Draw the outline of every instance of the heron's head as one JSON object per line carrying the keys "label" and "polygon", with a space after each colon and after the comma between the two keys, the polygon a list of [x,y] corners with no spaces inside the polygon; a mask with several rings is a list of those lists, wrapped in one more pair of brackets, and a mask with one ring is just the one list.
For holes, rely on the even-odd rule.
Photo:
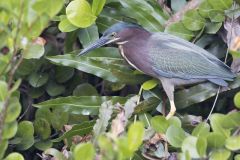
{"label": "heron's head", "polygon": [[130,38],[136,34],[135,32],[134,34],[134,29],[143,30],[144,30],[142,27],[136,24],[123,22],[120,22],[113,25],[109,28],[103,33],[102,37],[95,42],[90,45],[82,50],[79,54],[80,55],[86,54],[87,53],[94,49],[98,48],[107,44],[120,44],[127,43],[127,42]]}

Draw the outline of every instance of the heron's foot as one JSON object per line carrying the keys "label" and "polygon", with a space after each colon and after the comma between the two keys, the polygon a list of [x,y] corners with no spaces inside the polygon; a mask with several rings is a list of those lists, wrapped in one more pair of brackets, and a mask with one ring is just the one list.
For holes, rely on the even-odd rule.
{"label": "heron's foot", "polygon": [[170,111],[166,117],[167,120],[174,116],[174,115],[176,111],[175,109],[174,111]]}

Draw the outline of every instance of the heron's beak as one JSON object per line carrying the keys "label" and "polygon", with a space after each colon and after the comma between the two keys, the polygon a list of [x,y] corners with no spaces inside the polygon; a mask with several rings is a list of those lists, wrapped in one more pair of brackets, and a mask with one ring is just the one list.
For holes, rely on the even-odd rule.
{"label": "heron's beak", "polygon": [[83,55],[89,52],[94,49],[99,48],[107,44],[112,43],[120,39],[121,38],[117,38],[111,39],[107,37],[101,37],[101,38],[92,44],[82,50],[78,55],[78,56]]}

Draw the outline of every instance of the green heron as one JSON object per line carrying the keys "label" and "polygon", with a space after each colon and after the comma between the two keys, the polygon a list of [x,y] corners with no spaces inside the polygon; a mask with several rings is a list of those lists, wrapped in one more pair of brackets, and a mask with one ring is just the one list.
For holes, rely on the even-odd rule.
{"label": "green heron", "polygon": [[173,116],[176,110],[174,99],[174,88],[178,86],[208,81],[220,86],[226,86],[228,85],[226,81],[233,81],[235,75],[230,68],[212,54],[196,45],[178,37],[165,33],[151,33],[140,26],[136,24],[122,22],[120,22],[115,24],[105,31],[100,39],[83,50],[78,54],[80,55],[84,54],[96,48],[98,48],[107,44],[117,44],[117,45],[122,56],[132,67],[160,80],[170,102],[170,111],[166,117],[168,119]]}

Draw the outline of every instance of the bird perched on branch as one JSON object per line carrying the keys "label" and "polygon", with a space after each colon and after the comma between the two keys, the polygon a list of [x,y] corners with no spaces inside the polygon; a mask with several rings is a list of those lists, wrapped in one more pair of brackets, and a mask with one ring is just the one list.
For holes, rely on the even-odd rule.
{"label": "bird perched on branch", "polygon": [[170,111],[166,118],[168,119],[173,116],[176,110],[174,99],[174,88],[178,86],[196,83],[205,81],[209,81],[220,86],[226,86],[228,85],[226,81],[231,81],[234,79],[235,75],[230,68],[212,54],[196,45],[178,37],[165,33],[151,33],[140,26],[136,24],[122,22],[115,24],[105,31],[100,39],[81,51],[80,56],[96,48],[112,43],[117,44],[121,55],[134,68],[160,80],[170,102]]}

